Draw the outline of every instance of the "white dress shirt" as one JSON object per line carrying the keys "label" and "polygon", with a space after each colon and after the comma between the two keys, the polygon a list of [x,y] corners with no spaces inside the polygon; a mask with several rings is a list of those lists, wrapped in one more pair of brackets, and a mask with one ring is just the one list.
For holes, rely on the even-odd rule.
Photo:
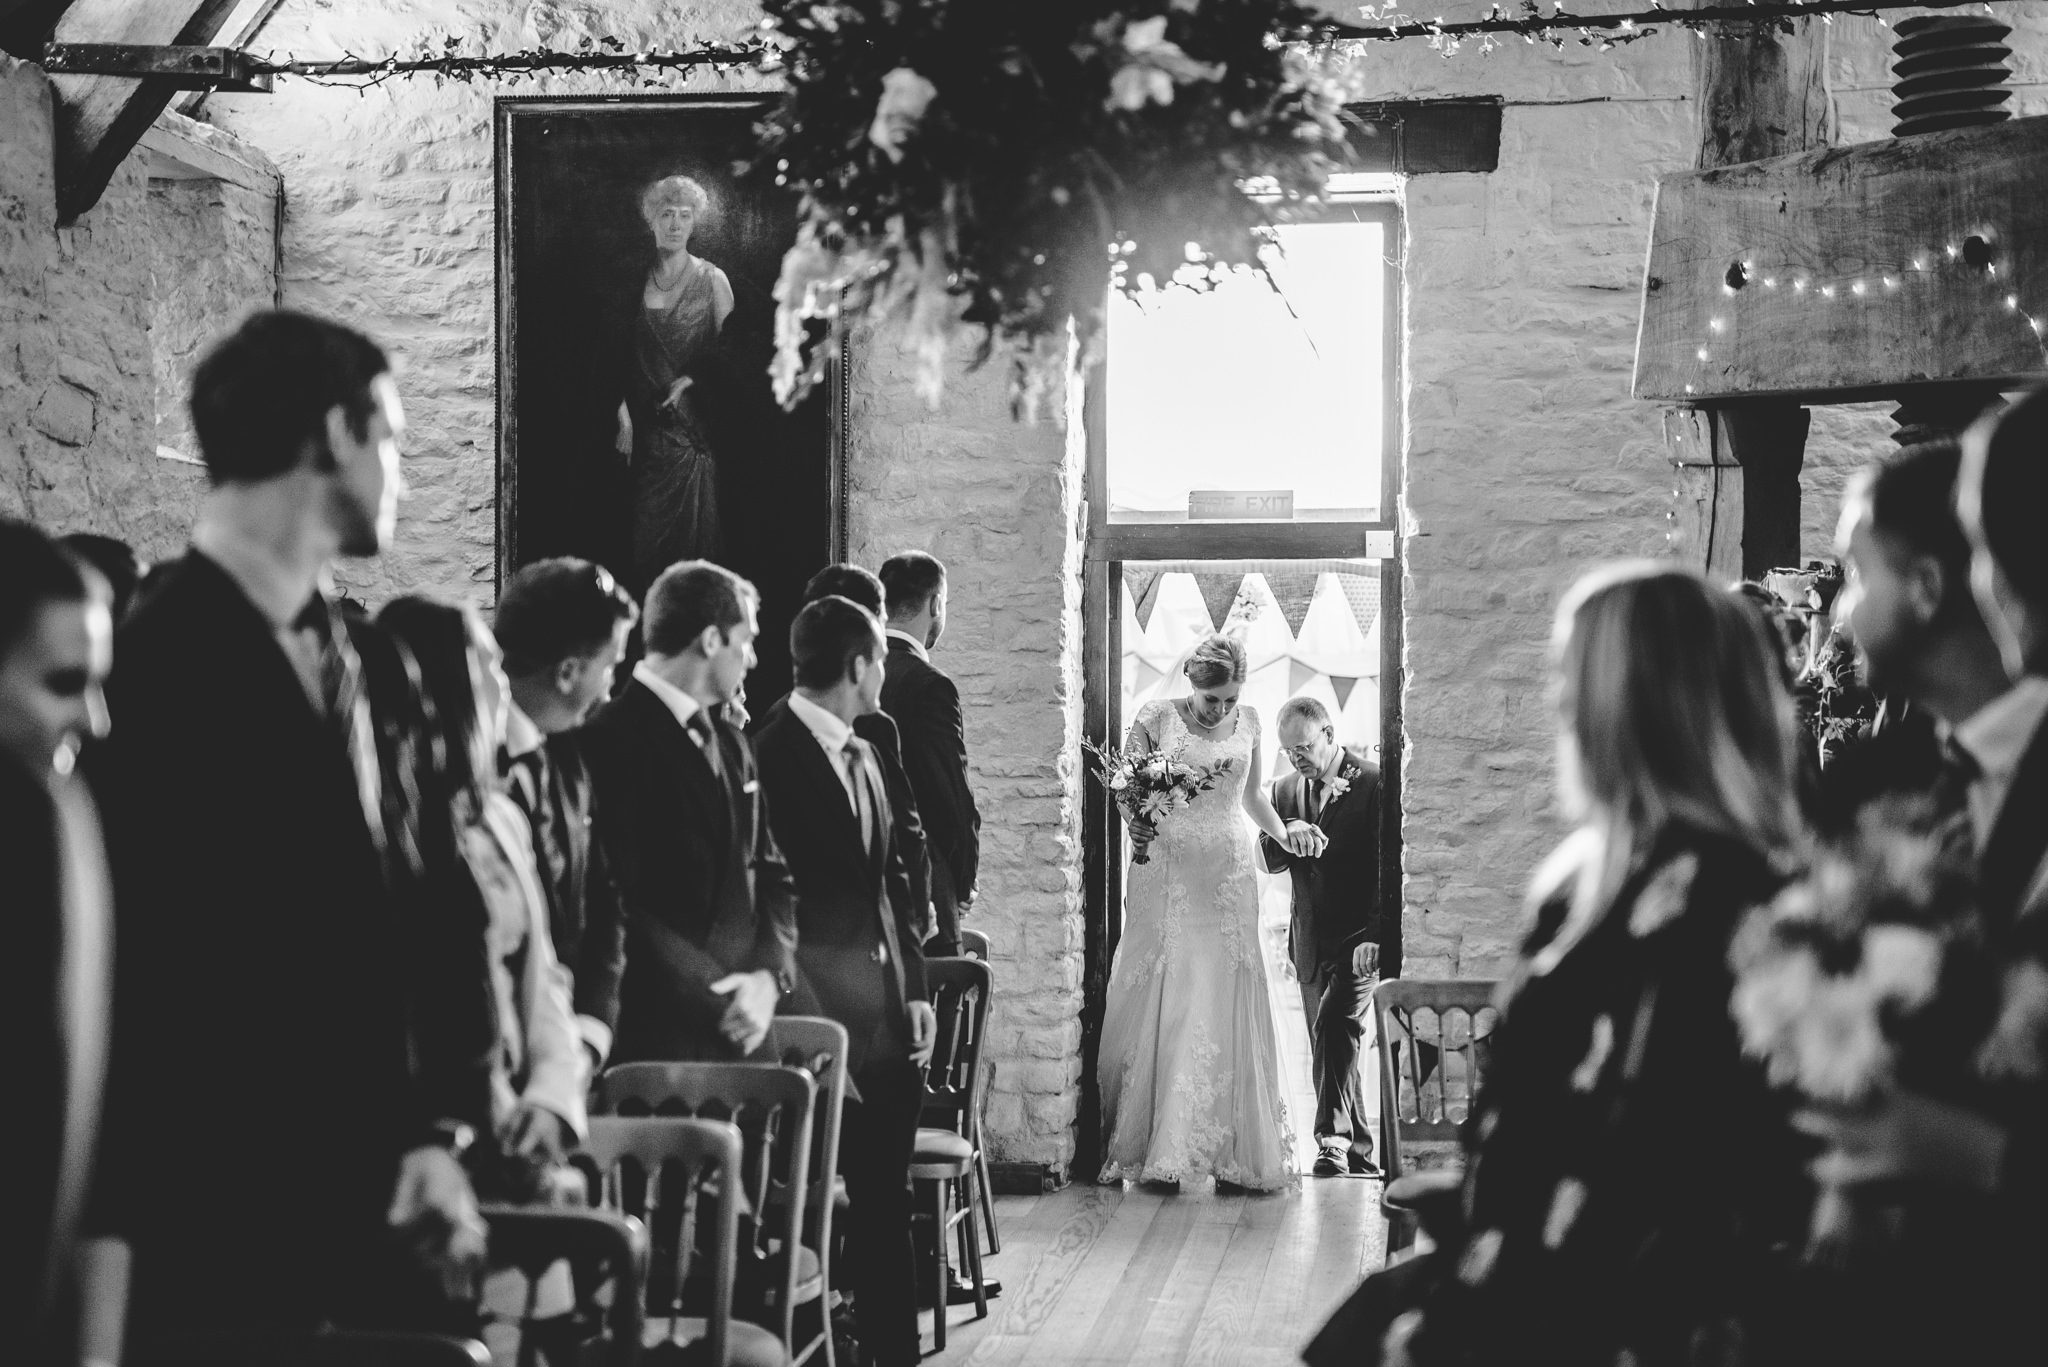
{"label": "white dress shirt", "polygon": [[546,737],[540,729],[514,701],[508,701],[504,748],[507,755],[513,759],[541,750]]}
{"label": "white dress shirt", "polygon": [[901,641],[907,644],[915,655],[928,664],[930,659],[928,651],[923,642],[901,630],[892,627],[886,629],[885,634],[887,638]]}
{"label": "white dress shirt", "polygon": [[787,699],[791,713],[807,727],[826,754],[840,780],[852,810],[858,817],[860,809],[848,747],[855,738],[851,724],[794,690]]}
{"label": "white dress shirt", "polygon": [[271,554],[261,543],[240,534],[225,522],[203,514],[191,535],[194,548],[217,565],[232,581],[269,624],[279,646],[291,664],[316,712],[324,713],[328,705],[322,673],[322,643],[317,633],[296,625],[299,616],[316,594],[326,592],[325,574],[308,577],[301,567],[289,564]]}
{"label": "white dress shirt", "polygon": [[633,678],[647,687],[671,712],[680,726],[696,741],[698,733],[691,729],[691,721],[702,708],[695,698],[661,677],[643,659],[633,666]]}
{"label": "white dress shirt", "polygon": [[2017,770],[2048,713],[2048,679],[2029,676],[1954,728],[1953,738],[1977,764],[1981,773],[1971,782],[1967,796],[1977,851],[1981,854],[1988,843]]}

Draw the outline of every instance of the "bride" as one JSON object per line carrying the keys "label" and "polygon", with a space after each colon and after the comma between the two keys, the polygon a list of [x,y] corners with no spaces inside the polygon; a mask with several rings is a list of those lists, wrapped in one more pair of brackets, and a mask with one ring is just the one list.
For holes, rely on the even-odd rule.
{"label": "bride", "polygon": [[1126,744],[1131,753],[1165,752],[1199,766],[1230,762],[1216,785],[1158,823],[1132,822],[1132,837],[1151,857],[1128,872],[1125,926],[1109,984],[1097,1071],[1107,1145],[1101,1181],[1126,1179],[1171,1184],[1212,1175],[1221,1189],[1270,1190],[1292,1185],[1298,1171],[1282,1095],[1278,1047],[1257,923],[1259,906],[1253,836],[1244,818],[1284,845],[1294,846],[1262,786],[1258,714],[1237,702],[1247,670],[1244,646],[1218,633],[1201,641],[1184,666],[1192,697],[1149,702],[1139,713]]}

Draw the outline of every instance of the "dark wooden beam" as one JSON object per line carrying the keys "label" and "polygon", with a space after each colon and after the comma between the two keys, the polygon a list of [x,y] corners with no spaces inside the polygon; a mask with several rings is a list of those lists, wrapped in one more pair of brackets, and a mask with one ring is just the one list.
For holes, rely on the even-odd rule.
{"label": "dark wooden beam", "polygon": [[2048,370],[2039,328],[2048,327],[2048,116],[1811,152],[1663,179],[1658,188],[1635,375],[1637,397],[1678,401],[1821,394],[1965,381],[2013,384]]}
{"label": "dark wooden beam", "polygon": [[[1769,568],[1799,563],[1800,475],[1810,415],[1796,404],[1721,404],[1668,410],[1664,426],[1677,495],[1673,529],[1674,552],[1715,580],[1752,577]],[[1705,41],[1693,44],[1694,97],[1699,119],[1697,163],[1703,173],[1738,162],[1825,147],[1834,135],[1833,103],[1826,86],[1826,27],[1810,19],[1784,26],[1732,25],[1711,28]],[[1646,300],[1657,292],[1646,282]]]}
{"label": "dark wooden beam", "polygon": [[54,29],[60,17],[73,0],[0,0],[0,49],[23,60],[35,61]]}
{"label": "dark wooden beam", "polygon": [[[51,78],[57,97],[57,168],[59,220],[69,222],[92,207],[138,139],[178,92],[169,82],[112,76],[57,75]],[[51,40],[64,43],[111,43],[141,45],[204,45],[212,41],[236,7],[237,0],[77,0],[58,21]]]}

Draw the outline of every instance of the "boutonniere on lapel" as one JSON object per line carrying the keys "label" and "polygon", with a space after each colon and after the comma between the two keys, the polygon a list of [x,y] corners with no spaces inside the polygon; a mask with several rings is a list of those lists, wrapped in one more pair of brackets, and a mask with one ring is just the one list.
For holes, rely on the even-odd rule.
{"label": "boutonniere on lapel", "polygon": [[1341,773],[1327,780],[1324,785],[1324,805],[1326,806],[1344,796],[1350,789],[1350,780]]}

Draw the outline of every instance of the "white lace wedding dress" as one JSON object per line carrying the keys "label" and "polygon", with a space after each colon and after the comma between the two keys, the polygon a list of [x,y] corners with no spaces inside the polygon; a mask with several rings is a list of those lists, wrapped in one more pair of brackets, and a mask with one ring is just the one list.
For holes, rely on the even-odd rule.
{"label": "white lace wedding dress", "polygon": [[1259,902],[1255,865],[1255,836],[1240,804],[1260,726],[1252,708],[1239,708],[1234,731],[1213,742],[1191,734],[1172,701],[1147,703],[1136,721],[1166,751],[1201,766],[1227,756],[1233,764],[1216,786],[1161,822],[1147,862],[1129,868],[1124,928],[1109,982],[1097,1069],[1107,1150],[1101,1180],[1194,1180],[1206,1175],[1258,1190],[1293,1185],[1298,1169],[1284,1102],[1275,1023],[1257,927]]}

